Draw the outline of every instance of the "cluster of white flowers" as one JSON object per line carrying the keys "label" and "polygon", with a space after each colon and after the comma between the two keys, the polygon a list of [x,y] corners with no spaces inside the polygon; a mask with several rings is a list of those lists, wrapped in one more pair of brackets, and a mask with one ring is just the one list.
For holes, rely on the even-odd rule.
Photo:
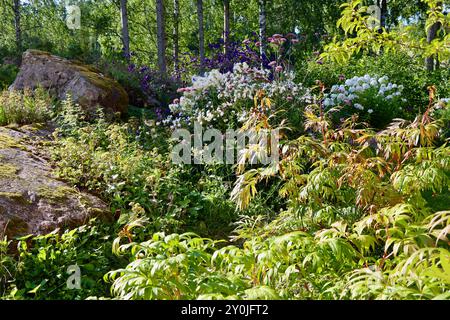
{"label": "cluster of white flowers", "polygon": [[[394,84],[390,82],[387,76],[385,76],[378,78],[366,74],[365,76],[352,78],[345,81],[345,84],[332,86],[330,93],[325,96],[324,105],[326,107],[345,106],[345,105],[354,107],[354,108],[362,111],[366,109],[360,102],[360,97],[364,94],[370,91],[374,93],[376,97],[380,98],[387,101],[395,99],[400,99],[404,87],[401,85]],[[368,109],[367,112],[372,113],[374,109]],[[402,99],[404,103],[407,100]]]}
{"label": "cluster of white flowers", "polygon": [[213,70],[207,73],[203,76],[197,76],[192,78],[192,86],[178,90],[184,94],[181,98],[176,100],[169,106],[171,113],[162,123],[173,128],[181,127],[183,123],[190,123],[197,121],[202,124],[208,124],[221,119],[225,123],[229,121],[229,116],[235,115],[241,123],[246,120],[246,115],[253,103],[253,98],[259,90],[264,90],[266,96],[270,98],[284,96],[287,102],[296,99],[301,99],[303,88],[301,85],[294,83],[294,73],[285,73],[282,80],[270,81],[270,70],[262,70],[255,68],[251,68],[245,63],[240,63],[235,65],[232,72],[221,73],[217,70]]}

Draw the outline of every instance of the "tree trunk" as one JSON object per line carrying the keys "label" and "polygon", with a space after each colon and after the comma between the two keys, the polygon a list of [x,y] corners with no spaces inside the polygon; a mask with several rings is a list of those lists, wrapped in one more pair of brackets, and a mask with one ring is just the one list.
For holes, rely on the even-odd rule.
{"label": "tree trunk", "polygon": [[175,74],[177,79],[180,79],[179,58],[179,21],[180,17],[179,0],[174,0],[174,6],[173,17],[174,21],[173,30],[173,48],[174,68]]}
{"label": "tree trunk", "polygon": [[387,0],[377,0],[377,4],[380,9],[381,13],[380,22],[380,30],[384,28],[386,28],[387,24],[388,13],[388,9]]}
{"label": "tree trunk", "polygon": [[164,5],[163,0],[156,0],[156,5],[157,27],[157,36],[158,58],[158,62],[159,70],[163,76],[167,74],[166,59],[165,55],[166,45],[165,32],[164,9]]}
{"label": "tree trunk", "polygon": [[[434,23],[427,31],[427,41],[429,44],[436,38],[438,30],[440,29],[440,23]],[[434,71],[435,69],[435,58],[434,56],[430,56],[426,58],[426,67],[427,71]]]}
{"label": "tree trunk", "polygon": [[229,0],[225,0],[223,1],[224,7],[224,49],[225,54],[228,54],[229,50],[229,46],[230,28],[230,4]]}
{"label": "tree trunk", "polygon": [[259,0],[259,33],[260,51],[261,65],[263,65],[263,61],[265,56],[266,42],[266,0]]}
{"label": "tree trunk", "polygon": [[205,49],[204,32],[203,11],[203,0],[197,0],[197,13],[198,19],[199,39],[199,45],[200,65],[200,73],[202,76],[204,72],[205,54]]}
{"label": "tree trunk", "polygon": [[[430,44],[435,38],[436,40],[437,34],[442,25],[438,22],[432,25],[427,31],[427,43]],[[439,67],[439,63],[437,57],[432,56],[428,56],[430,57],[427,57],[425,62],[426,64],[426,70],[430,72],[434,71],[435,69]],[[442,3],[440,2],[439,1],[438,6],[442,8]]]}
{"label": "tree trunk", "polygon": [[122,29],[122,33],[123,51],[125,59],[129,62],[130,60],[130,41],[128,23],[127,1],[128,0],[121,0],[120,3],[121,15]]}
{"label": "tree trunk", "polygon": [[22,51],[22,42],[21,21],[21,15],[20,0],[14,0],[13,8],[14,16],[15,37],[17,51],[20,52]]}

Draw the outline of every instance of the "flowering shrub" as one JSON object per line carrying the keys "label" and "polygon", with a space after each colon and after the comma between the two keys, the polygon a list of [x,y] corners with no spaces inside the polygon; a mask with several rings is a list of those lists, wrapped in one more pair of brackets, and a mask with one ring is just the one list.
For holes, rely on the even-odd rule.
{"label": "flowering shrub", "polygon": [[223,38],[217,43],[208,45],[211,52],[211,57],[205,59],[204,67],[208,70],[219,70],[224,73],[227,72],[232,71],[235,64],[240,63],[246,63],[253,67],[259,66],[263,63],[267,65],[267,60],[262,61],[259,55],[257,38],[254,36],[241,42],[234,41],[229,44],[226,53],[223,50]]}
{"label": "flowering shrub", "polygon": [[323,101],[323,105],[328,109],[336,107],[336,112],[340,118],[347,117],[355,113],[359,115],[363,121],[367,121],[372,125],[378,128],[383,127],[393,119],[401,114],[403,104],[407,101],[402,98],[403,85],[392,84],[387,76],[379,77],[367,75],[348,79],[341,85],[337,84],[332,86],[330,93],[326,94]]}
{"label": "flowering shrub", "polygon": [[[117,237],[112,248],[117,255],[130,257],[128,266],[108,273],[104,278],[112,283],[111,293],[117,299],[399,299],[449,299],[450,273],[448,190],[450,183],[447,173],[450,169],[450,149],[446,144],[435,147],[443,122],[430,119],[431,108],[411,122],[397,119],[387,130],[376,132],[371,129],[352,130],[354,124],[349,122],[337,129],[331,128],[320,114],[321,108],[305,112],[308,120],[304,129],[311,129],[313,134],[302,135],[281,146],[281,150],[288,150],[279,164],[241,172],[232,195],[241,208],[246,208],[257,191],[257,187],[274,178],[281,179],[278,196],[288,200],[286,210],[269,222],[262,216],[242,216],[233,240],[241,243],[221,246],[219,242],[192,234],[174,234],[160,233],[148,235],[145,242],[129,241],[123,236]],[[377,140],[377,149],[367,147],[375,135]]]}
{"label": "flowering shrub", "polygon": [[174,128],[191,124],[196,120],[203,125],[231,127],[245,121],[248,113],[254,104],[253,99],[258,91],[262,90],[267,98],[271,99],[273,109],[292,108],[299,105],[303,100],[304,88],[293,81],[294,75],[285,71],[276,80],[270,80],[270,71],[249,66],[245,63],[235,65],[232,72],[222,73],[215,69],[203,76],[193,77],[192,86],[178,89],[183,95],[180,99],[176,99],[169,107],[172,113],[162,123]]}
{"label": "flowering shrub", "polygon": [[221,233],[235,216],[235,207],[228,197],[230,187],[223,184],[220,176],[215,176],[213,169],[207,174],[197,171],[191,166],[173,165],[170,157],[168,139],[164,131],[155,127],[153,122],[135,118],[130,119],[127,123],[108,123],[100,111],[95,122],[86,123],[81,110],[69,100],[64,105],[55,135],[54,145],[51,149],[51,156],[56,168],[54,174],[72,184],[94,192],[108,202],[115,213],[120,215],[118,223],[122,225],[131,221],[136,217],[149,219],[148,230],[178,231],[189,226],[192,230],[214,232],[219,229]]}
{"label": "flowering shrub", "polygon": [[221,73],[232,72],[235,64],[240,64],[245,63],[252,67],[268,69],[274,68],[271,62],[276,61],[281,67],[281,62],[286,65],[295,65],[293,54],[299,51],[293,49],[298,49],[298,45],[304,41],[304,37],[300,37],[293,33],[289,33],[285,35],[279,34],[275,34],[267,38],[267,45],[261,58],[260,47],[264,45],[260,42],[257,34],[254,31],[251,35],[242,41],[231,41],[228,45],[227,49],[224,53],[224,40],[220,39],[215,43],[208,44],[209,54],[201,65],[199,58],[196,53],[186,53],[182,54],[184,59],[180,71],[181,75],[192,71],[201,69],[209,71],[218,69]]}
{"label": "flowering shrub", "polygon": [[130,99],[130,104],[137,107],[147,108],[154,107],[157,112],[168,108],[167,106],[177,95],[176,91],[179,85],[179,81],[173,78],[161,75],[158,71],[146,66],[140,66],[133,64],[127,65],[120,62],[111,61],[99,64],[99,68],[104,71],[115,79],[124,87],[128,94]]}
{"label": "flowering shrub", "polygon": [[141,91],[144,98],[144,106],[157,106],[161,108],[167,108],[167,105],[177,96],[176,91],[179,84],[175,78],[167,77],[158,71],[146,66],[139,67],[132,64],[128,66],[128,73],[132,76],[138,79],[139,83],[138,91]]}

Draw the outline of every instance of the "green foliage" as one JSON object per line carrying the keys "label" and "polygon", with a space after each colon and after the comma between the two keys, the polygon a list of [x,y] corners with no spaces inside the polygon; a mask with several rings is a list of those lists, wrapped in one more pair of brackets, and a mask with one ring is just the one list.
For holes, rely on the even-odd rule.
{"label": "green foliage", "polygon": [[226,199],[230,188],[222,183],[222,177],[216,175],[213,168],[202,171],[198,168],[172,164],[167,143],[167,133],[155,127],[154,122],[133,118],[126,124],[107,123],[102,117],[100,112],[96,122],[89,124],[84,120],[83,114],[77,106],[68,100],[63,103],[63,108],[58,119],[59,129],[55,133],[56,143],[52,150],[53,159],[58,167],[56,173],[62,178],[77,186],[86,188],[100,195],[110,203],[113,211],[121,213],[120,224],[127,224],[134,216],[129,212],[133,204],[138,204],[142,209],[140,216],[150,217],[149,230],[180,230],[180,228],[192,227],[199,232],[212,234],[218,232],[231,222],[235,214],[234,206]]}
{"label": "green foliage", "polygon": [[[108,295],[108,288],[102,280],[102,275],[112,268],[120,266],[120,259],[113,255],[110,238],[112,227],[92,220],[89,224],[60,234],[56,231],[47,235],[32,237],[28,236],[18,240],[16,257],[5,257],[10,260],[5,260],[4,255],[7,249],[6,243],[2,243],[2,259],[0,264],[7,272],[7,281],[3,283],[3,298],[12,299],[84,299],[90,296]],[[81,272],[81,290],[67,288],[67,281],[70,275],[67,271],[70,265],[77,265]],[[12,242],[8,248],[12,250]]]}
{"label": "green foliage", "polygon": [[18,72],[18,70],[17,66],[10,64],[6,64],[4,65],[0,64],[0,90],[5,89],[10,86],[13,82]]}
{"label": "green foliage", "polygon": [[373,23],[380,23],[377,20],[368,14],[368,7],[363,5],[363,0],[351,0],[346,3],[342,4],[342,15],[338,22],[338,26],[342,28],[346,36],[344,40],[340,41],[336,40],[325,46],[325,52],[321,55],[321,59],[327,60],[331,60],[343,63],[347,62],[351,57],[360,53],[373,53],[378,54],[382,52],[389,53],[400,51],[413,55],[417,55],[425,59],[426,57],[435,56],[439,61],[448,63],[450,55],[450,34],[446,33],[450,23],[450,18],[442,12],[442,1],[436,0],[423,0],[428,6],[427,17],[425,29],[428,31],[434,24],[439,23],[440,25],[441,35],[433,40],[429,43],[423,38],[419,41],[412,36],[409,28],[401,28],[397,30],[388,31],[384,28],[372,27]]}
{"label": "green foliage", "polygon": [[[5,92],[0,96],[0,125],[45,122],[56,110],[54,138],[39,152],[49,152],[58,176],[74,186],[94,193],[109,204],[116,223],[91,222],[76,229],[35,236],[0,240],[0,299],[75,299],[98,298],[142,299],[450,299],[450,146],[450,119],[449,16],[444,14],[439,0],[390,0],[386,28],[374,28],[364,0],[284,1],[266,1],[267,34],[295,32],[298,52],[291,52],[280,34],[275,56],[266,49],[268,61],[275,60],[272,70],[257,70],[240,63],[227,75],[215,71],[193,79],[191,87],[182,88],[182,98],[173,101],[169,118],[159,109],[157,121],[151,118],[152,110],[132,108],[128,119],[116,119],[100,110],[88,115],[69,97],[53,108],[53,102],[45,91]],[[156,65],[154,2],[149,0],[127,0],[132,55],[130,66],[123,58],[118,1],[79,1],[82,12],[81,30],[69,30],[64,21],[64,2],[21,2],[22,43],[16,44],[12,6],[0,0],[0,14],[7,22],[0,36],[0,59],[17,61],[22,49],[39,48],[70,58],[93,62],[125,86],[135,106],[164,106],[172,100],[175,80],[134,65]],[[248,145],[235,165],[174,165],[171,160],[171,129],[189,125],[196,119],[220,129],[234,128],[279,129],[281,141],[278,150],[281,161],[266,165],[254,165],[249,162],[254,145]],[[196,70],[190,67],[190,57],[198,54],[197,16],[189,13],[193,3],[182,0],[179,30],[181,77],[188,80]],[[231,1],[231,38],[240,42],[258,28],[258,1]],[[345,82],[363,74],[385,76],[404,90],[393,99],[379,94],[382,81],[363,90],[349,103],[330,96],[356,86]],[[222,1],[204,0],[205,43],[213,43],[222,36],[223,11]],[[67,289],[68,267],[74,265],[81,267],[81,290]],[[1,65],[0,87],[9,86],[18,69],[14,67]],[[173,1],[166,5],[166,31],[174,27]],[[426,70],[423,60],[433,56],[436,71]],[[436,25],[439,31],[431,42],[424,37]],[[224,49],[220,46],[207,48],[205,53]],[[167,46],[172,48],[174,38],[168,37]],[[168,58],[169,69],[175,64]]]}
{"label": "green foliage", "polygon": [[6,292],[7,283],[11,279],[13,272],[14,274],[15,263],[14,259],[8,253],[8,248],[11,242],[5,238],[0,241],[0,297],[4,296]]}
{"label": "green foliage", "polygon": [[229,245],[217,249],[218,243],[189,234],[154,234],[150,241],[120,245],[121,238],[116,238],[114,247],[117,254],[131,253],[131,262],[127,267],[109,273],[105,279],[112,281],[112,295],[124,299],[320,299],[447,299],[450,286],[446,272],[449,266],[449,211],[432,212],[421,194],[429,189],[436,195],[450,191],[450,150],[447,145],[435,146],[442,122],[429,117],[429,110],[410,124],[400,120],[379,133],[357,128],[358,124],[349,120],[342,128],[334,129],[314,114],[313,108],[306,111],[306,127],[319,133],[318,138],[302,136],[282,147],[285,156],[277,167],[246,170],[237,180],[233,194],[240,207],[245,209],[255,194],[258,182],[277,174],[284,182],[279,195],[288,199],[287,210],[269,223],[258,217],[244,217],[237,230],[237,239],[243,240],[242,246]]}
{"label": "green foliage", "polygon": [[143,67],[139,68],[134,65],[128,65],[120,62],[110,63],[103,61],[98,63],[99,68],[116,80],[122,85],[127,92],[130,100],[130,104],[134,106],[144,108],[167,107],[177,95],[177,91],[180,81],[161,74],[157,70],[152,70],[147,67]]}

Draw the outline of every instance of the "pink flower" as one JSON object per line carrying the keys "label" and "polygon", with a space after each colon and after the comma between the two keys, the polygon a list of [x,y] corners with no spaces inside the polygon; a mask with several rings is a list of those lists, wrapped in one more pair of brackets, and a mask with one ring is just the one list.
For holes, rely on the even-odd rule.
{"label": "pink flower", "polygon": [[272,43],[276,45],[278,45],[282,44],[281,40],[279,39],[275,39]]}
{"label": "pink flower", "polygon": [[287,38],[291,39],[296,38],[296,34],[292,33],[288,33],[286,36],[286,38]]}
{"label": "pink flower", "polygon": [[295,44],[299,42],[300,41],[296,38],[295,38],[291,40],[291,43]]}
{"label": "pink flower", "polygon": [[272,36],[274,39],[281,38],[284,36],[280,34],[275,34]]}
{"label": "pink flower", "polygon": [[270,67],[274,67],[277,63],[276,61],[272,61],[268,64]]}
{"label": "pink flower", "polygon": [[258,47],[261,47],[262,45],[262,43],[258,41],[259,42],[257,42],[254,44]]}
{"label": "pink flower", "polygon": [[272,42],[273,40],[272,36],[271,38],[270,36],[268,39],[269,42]]}
{"label": "pink flower", "polygon": [[281,66],[277,66],[275,69],[276,72],[281,72],[283,69],[283,67]]}
{"label": "pink flower", "polygon": [[281,38],[278,40],[282,43],[288,40],[285,38]]}
{"label": "pink flower", "polygon": [[293,97],[292,96],[288,96],[287,99],[289,102],[293,101]]}
{"label": "pink flower", "polygon": [[179,93],[190,92],[194,90],[193,88],[189,87],[184,87],[186,88],[181,88],[177,89],[177,93]]}
{"label": "pink flower", "polygon": [[173,104],[179,104],[180,100],[178,99],[174,99]]}
{"label": "pink flower", "polygon": [[245,39],[243,42],[243,44],[247,45],[250,44],[251,41],[249,39]]}

